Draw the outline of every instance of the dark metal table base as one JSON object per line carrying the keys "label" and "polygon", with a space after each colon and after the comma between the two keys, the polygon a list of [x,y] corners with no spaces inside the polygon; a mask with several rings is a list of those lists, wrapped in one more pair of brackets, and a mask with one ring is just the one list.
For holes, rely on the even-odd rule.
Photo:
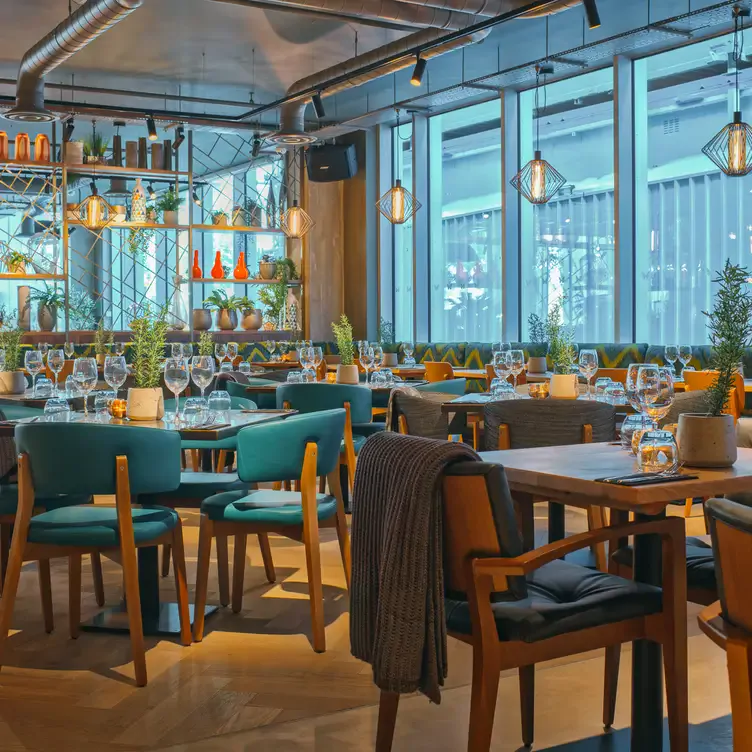
{"label": "dark metal table base", "polygon": [[[158,612],[147,614],[142,612],[144,635],[173,636],[180,634],[180,626],[177,603],[160,603]],[[129,633],[129,625],[126,607],[124,603],[118,606],[105,609],[90,620],[81,624],[82,631],[117,633]],[[219,610],[218,606],[205,606],[205,617],[212,615]],[[189,609],[191,624],[194,620],[194,604],[190,604]]]}

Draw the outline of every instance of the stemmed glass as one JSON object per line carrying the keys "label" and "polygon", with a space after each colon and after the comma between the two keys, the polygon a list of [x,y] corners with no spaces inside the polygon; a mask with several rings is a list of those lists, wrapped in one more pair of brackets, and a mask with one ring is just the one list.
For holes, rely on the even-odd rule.
{"label": "stemmed glass", "polygon": [[215,368],[214,363],[214,359],[210,356],[193,356],[191,360],[191,376],[194,383],[201,391],[202,399],[204,396],[205,389],[211,384]]}
{"label": "stemmed glass", "polygon": [[73,367],[73,378],[79,390],[84,395],[84,413],[88,416],[88,395],[96,388],[98,377],[97,366],[95,358],[83,357],[76,360]]}
{"label": "stemmed glass", "polygon": [[643,411],[656,424],[667,415],[674,400],[674,380],[670,369],[652,364],[639,366],[636,382],[636,391]]}
{"label": "stemmed glass", "polygon": [[315,346],[311,348],[313,355],[313,363],[315,372],[318,379],[318,375],[319,367],[324,360],[322,347],[318,346]]}
{"label": "stemmed glass", "polygon": [[367,343],[364,343],[359,349],[359,360],[365,371],[365,383],[369,384],[369,371],[374,362],[374,354],[373,349],[369,347]]}
{"label": "stemmed glass", "polygon": [[183,343],[182,348],[181,356],[188,364],[193,355],[193,345],[190,343]]}
{"label": "stemmed glass", "polygon": [[692,347],[687,345],[681,345],[678,349],[678,358],[682,365],[682,369],[680,373],[680,377],[683,378],[684,370],[691,360],[692,356]]}
{"label": "stemmed glass", "polygon": [[[311,372],[314,359],[312,349],[303,345],[299,350],[299,356],[300,362],[304,372]],[[315,375],[314,378],[315,381]]]}
{"label": "stemmed glass", "polygon": [[269,340],[264,343],[264,345],[267,350],[269,354],[270,361],[274,361],[274,353],[276,349],[276,342],[272,340]]}
{"label": "stemmed glass", "polygon": [[218,369],[221,368],[222,363],[227,355],[227,345],[220,343],[215,343],[215,356],[219,362]]}
{"label": "stemmed glass", "polygon": [[170,352],[171,358],[177,358],[179,359],[182,355],[182,343],[172,343],[170,347]]}
{"label": "stemmed glass", "polygon": [[55,378],[55,385],[54,389],[55,393],[59,393],[59,374],[63,368],[65,361],[64,351],[61,349],[53,349],[48,352],[47,361],[47,365],[54,374]]}
{"label": "stemmed glass", "polygon": [[24,360],[25,368],[32,376],[32,390],[34,389],[36,376],[42,370],[44,366],[42,353],[37,350],[29,350],[25,353]]}
{"label": "stemmed glass", "polygon": [[227,356],[234,369],[234,362],[238,355],[238,343],[231,342],[227,344]]}
{"label": "stemmed glass", "polygon": [[128,374],[126,361],[124,356],[110,355],[105,357],[104,372],[104,379],[108,385],[115,393],[115,398],[117,398],[119,388],[121,388],[125,382]]}
{"label": "stemmed glass", "polygon": [[188,362],[182,358],[170,358],[165,361],[165,369],[164,374],[165,384],[170,391],[174,394],[175,400],[175,406],[174,423],[177,425],[179,421],[179,394],[184,391],[188,385],[189,381]]}
{"label": "stemmed glass", "polygon": [[413,342],[402,342],[402,348],[405,356],[404,359],[403,364],[407,366],[415,366],[415,360],[413,356],[414,348]]}
{"label": "stemmed glass", "polygon": [[43,359],[45,358],[49,350],[50,346],[49,344],[45,342],[41,342],[38,346],[38,350],[39,350],[41,354]]}
{"label": "stemmed glass", "polygon": [[502,383],[503,390],[511,389],[511,385],[508,384],[507,379],[512,369],[512,359],[510,351],[497,351],[493,356],[493,368],[497,377]]}
{"label": "stemmed glass", "polygon": [[371,346],[373,353],[373,366],[375,370],[379,370],[381,368],[383,360],[383,350],[381,346],[377,343]]}
{"label": "stemmed glass", "polygon": [[587,382],[587,389],[588,399],[592,399],[591,390],[591,380],[597,371],[599,365],[597,351],[590,349],[584,349],[579,354],[579,368],[580,374],[586,378]]}
{"label": "stemmed glass", "polygon": [[669,364],[673,372],[675,373],[675,364],[679,356],[679,350],[677,345],[666,345],[664,349],[664,361]]}
{"label": "stemmed glass", "polygon": [[510,369],[514,378],[514,389],[516,394],[517,383],[517,379],[520,373],[523,373],[525,362],[524,352],[521,350],[510,350],[501,352],[509,352],[511,368]]}
{"label": "stemmed glass", "polygon": [[66,341],[63,348],[65,355],[69,358],[73,358],[75,354],[75,344],[71,342]]}

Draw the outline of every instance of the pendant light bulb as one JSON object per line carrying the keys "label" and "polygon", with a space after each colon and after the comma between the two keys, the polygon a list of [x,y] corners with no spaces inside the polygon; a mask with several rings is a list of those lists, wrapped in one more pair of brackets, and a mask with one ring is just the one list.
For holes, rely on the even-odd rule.
{"label": "pendant light bulb", "polygon": [[403,224],[412,218],[417,211],[421,208],[421,204],[412,194],[412,193],[402,186],[401,180],[397,179],[394,186],[382,196],[377,205],[377,207],[383,216],[393,224]]}
{"label": "pendant light bulb", "polygon": [[150,200],[155,200],[157,196],[156,192],[152,184],[150,183],[149,182],[147,189],[147,190]]}
{"label": "pendant light bulb", "polygon": [[282,216],[280,223],[280,227],[288,238],[301,238],[313,227],[315,223],[308,213],[299,205],[297,200],[294,200],[292,205]]}
{"label": "pendant light bulb", "polygon": [[75,129],[75,120],[72,115],[66,122],[64,127],[63,136],[63,142],[69,142],[72,136]]}
{"label": "pendant light bulb", "polygon": [[152,116],[147,116],[146,120],[148,135],[149,140],[154,141],[158,139],[157,131],[155,122]]}
{"label": "pendant light bulb", "polygon": [[421,86],[423,77],[427,64],[427,60],[418,54],[417,58],[410,81],[412,85],[417,87]]}
{"label": "pendant light bulb", "polygon": [[192,193],[192,198],[195,204],[200,207],[202,206],[202,201],[197,192],[195,188]]}

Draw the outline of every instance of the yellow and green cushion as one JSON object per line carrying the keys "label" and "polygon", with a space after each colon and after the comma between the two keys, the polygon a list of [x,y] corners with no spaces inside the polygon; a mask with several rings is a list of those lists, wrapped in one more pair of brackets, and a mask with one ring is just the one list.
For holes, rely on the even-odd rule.
{"label": "yellow and green cushion", "polygon": [[[251,492],[228,492],[215,495],[205,500],[201,506],[201,511],[214,521],[222,521],[256,523],[275,525],[303,525],[302,497],[299,492],[260,490]],[[328,520],[336,514],[336,499],[332,496],[324,494],[316,494],[319,521]],[[240,505],[253,505],[246,509]]]}
{"label": "yellow and green cushion", "polygon": [[587,349],[594,349],[598,352],[599,366],[603,368],[627,368],[631,363],[644,362],[648,347],[647,343],[578,343],[580,351]]}
{"label": "yellow and green cushion", "polygon": [[465,365],[465,343],[461,342],[447,343],[430,343],[420,342],[415,344],[414,356],[417,363],[434,362],[447,362],[456,368]]}

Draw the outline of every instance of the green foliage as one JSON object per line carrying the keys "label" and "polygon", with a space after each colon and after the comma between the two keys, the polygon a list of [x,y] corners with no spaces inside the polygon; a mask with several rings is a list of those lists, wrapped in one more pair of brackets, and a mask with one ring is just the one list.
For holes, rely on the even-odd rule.
{"label": "green foliage", "polygon": [[5,351],[5,365],[4,370],[7,372],[17,371],[22,369],[23,361],[23,357],[21,345],[21,340],[24,334],[24,330],[18,325],[18,319],[17,312],[15,310],[5,318],[0,328],[0,350]]}
{"label": "green foliage", "polygon": [[339,322],[332,322],[332,328],[339,352],[340,358],[341,365],[353,365],[354,361],[354,351],[352,325],[345,314],[341,314]]}
{"label": "green foliage", "polygon": [[8,249],[2,256],[2,259],[9,268],[23,263],[24,265],[30,263],[32,259],[29,255],[23,252]]}
{"label": "green foliage", "polygon": [[202,356],[212,356],[214,353],[214,345],[213,336],[210,331],[202,331],[199,338],[198,347],[198,354]]}
{"label": "green foliage", "polygon": [[70,328],[73,330],[90,330],[95,328],[96,320],[95,312],[96,306],[96,302],[86,293],[79,289],[72,289],[69,295],[69,314]]}
{"label": "green foliage", "polygon": [[141,258],[146,255],[149,244],[155,233],[154,228],[142,227],[131,227],[129,231],[128,238],[126,242],[127,251],[135,258]]}
{"label": "green foliage", "polygon": [[547,335],[546,332],[546,324],[536,313],[531,313],[528,319],[528,325],[530,341],[537,344],[545,343]]}
{"label": "green foliage", "polygon": [[236,299],[237,310],[244,312],[249,311],[255,310],[255,306],[254,301],[246,296]]}
{"label": "green foliage", "polygon": [[287,292],[286,284],[281,283],[275,283],[262,286],[259,292],[259,300],[261,304],[265,306],[265,314],[276,326],[281,312],[285,308]]}
{"label": "green foliage", "polygon": [[96,355],[104,355],[108,354],[114,342],[114,334],[112,330],[106,327],[104,319],[100,319],[95,333],[94,342],[94,347]]}
{"label": "green foliage", "polygon": [[203,302],[204,306],[210,309],[231,311],[238,310],[239,300],[236,296],[229,296],[224,289],[216,289]]}
{"label": "green foliage", "polygon": [[750,346],[752,339],[752,295],[749,291],[749,272],[746,268],[733,264],[727,259],[724,268],[713,281],[719,285],[712,312],[703,312],[708,319],[708,326],[713,353],[711,362],[712,368],[718,371],[718,375],[706,393],[708,412],[710,416],[720,416],[728,404],[738,368],[743,359],[745,348]]}
{"label": "green foliage", "polygon": [[277,264],[276,276],[281,282],[286,283],[291,280],[297,280],[299,275],[293,260],[287,257],[283,257],[281,258],[275,259]]}
{"label": "green foliage", "polygon": [[163,361],[168,327],[167,322],[167,307],[163,306],[153,315],[148,307],[143,314],[131,322],[132,337],[131,348],[134,383],[137,388],[155,388],[160,386],[161,380],[161,369]]}
{"label": "green foliage", "polygon": [[83,150],[84,156],[89,157],[93,156],[101,158],[105,156],[109,145],[109,142],[100,134],[93,132],[91,136],[83,139]]}
{"label": "green foliage", "polygon": [[65,296],[63,292],[58,290],[55,285],[51,286],[45,282],[45,290],[40,290],[34,288],[30,289],[27,307],[30,307],[31,302],[36,302],[40,308],[44,306],[50,308],[65,307]]}
{"label": "green foliage", "polygon": [[161,212],[174,211],[178,211],[181,205],[184,201],[174,190],[172,186],[158,198],[155,204],[155,209]]}
{"label": "green foliage", "polygon": [[394,325],[381,316],[379,326],[379,341],[384,353],[397,353],[399,350],[399,345],[395,343]]}
{"label": "green foliage", "polygon": [[548,351],[554,367],[554,372],[558,374],[566,374],[571,372],[571,367],[575,358],[575,353],[572,341],[572,333],[562,322],[561,301],[558,301],[550,310],[548,314],[545,327],[546,337],[548,341]]}

